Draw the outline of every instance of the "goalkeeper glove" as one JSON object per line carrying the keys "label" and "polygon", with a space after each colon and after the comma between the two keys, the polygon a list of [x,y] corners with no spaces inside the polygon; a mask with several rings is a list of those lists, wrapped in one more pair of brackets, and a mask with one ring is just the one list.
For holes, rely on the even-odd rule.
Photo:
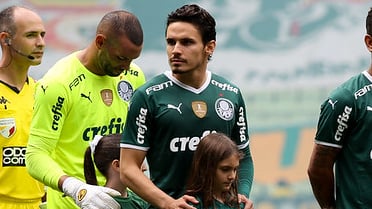
{"label": "goalkeeper glove", "polygon": [[90,185],[83,182],[73,177],[69,177],[62,183],[62,189],[65,195],[72,197],[77,205],[81,208],[86,209],[97,209],[101,208],[114,209],[119,209],[121,208],[118,202],[111,197],[114,196],[120,196],[121,194],[117,191],[110,188],[100,186]]}

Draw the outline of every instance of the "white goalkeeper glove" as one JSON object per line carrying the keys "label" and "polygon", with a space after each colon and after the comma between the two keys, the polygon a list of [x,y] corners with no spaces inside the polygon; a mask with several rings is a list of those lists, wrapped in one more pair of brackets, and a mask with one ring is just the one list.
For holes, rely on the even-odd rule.
{"label": "white goalkeeper glove", "polygon": [[98,209],[102,208],[113,209],[120,209],[121,207],[117,201],[112,198],[112,196],[120,196],[121,194],[117,191],[110,188],[100,186],[90,185],[83,182],[73,177],[69,177],[62,183],[62,189],[65,195],[72,197],[77,205],[81,208],[86,209]]}

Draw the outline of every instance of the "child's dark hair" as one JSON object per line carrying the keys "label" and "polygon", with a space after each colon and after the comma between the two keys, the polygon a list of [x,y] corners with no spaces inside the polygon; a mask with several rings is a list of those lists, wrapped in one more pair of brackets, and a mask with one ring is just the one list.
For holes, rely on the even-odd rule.
{"label": "child's dark hair", "polygon": [[[218,164],[223,160],[224,160],[236,154],[242,160],[243,154],[239,150],[236,144],[228,137],[224,134],[220,133],[212,133],[202,138],[194,154],[190,173],[186,187],[186,194],[193,196],[198,196],[202,199],[203,207],[205,208],[209,208],[214,205],[213,192],[213,187]],[[224,203],[234,208],[239,208],[237,184],[237,175],[229,191],[223,194]]]}
{"label": "child's dark hair", "polygon": [[[89,147],[86,150],[84,158],[84,174],[86,183],[93,185],[98,185],[97,178],[95,171],[95,166],[107,179],[108,175],[108,171],[112,161],[116,159],[120,160],[120,144],[121,134],[115,134],[111,135],[104,136],[99,140],[97,144]],[[92,154],[92,148],[95,149]],[[90,142],[94,144],[95,141]],[[95,137],[100,137],[99,135]],[[92,158],[93,155],[93,160]],[[94,159],[94,164],[93,162]]]}

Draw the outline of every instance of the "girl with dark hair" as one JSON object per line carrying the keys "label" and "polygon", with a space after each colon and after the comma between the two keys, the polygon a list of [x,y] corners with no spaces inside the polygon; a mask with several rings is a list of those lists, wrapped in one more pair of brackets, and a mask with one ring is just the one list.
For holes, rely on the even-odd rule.
{"label": "girl with dark hair", "polygon": [[[96,135],[90,145],[86,150],[84,158],[84,173],[85,179],[87,184],[98,185],[97,177],[95,169],[95,166],[101,174],[106,178],[106,182],[105,186],[115,190],[121,193],[121,196],[117,196],[113,198],[121,205],[121,208],[130,209],[143,209],[148,204],[130,190],[127,190],[127,186],[120,180],[120,167],[120,142],[121,134],[111,134],[113,135],[102,136]],[[142,169],[145,170],[145,167]]]}
{"label": "girl with dark hair", "polygon": [[242,159],[243,155],[239,150],[236,143],[224,134],[220,133],[212,133],[202,138],[194,154],[190,173],[186,187],[186,194],[196,197],[200,203],[193,205],[193,206],[199,209],[228,209],[235,208],[237,209],[245,207],[240,205],[238,200],[237,179],[237,172],[239,165],[239,161]]}

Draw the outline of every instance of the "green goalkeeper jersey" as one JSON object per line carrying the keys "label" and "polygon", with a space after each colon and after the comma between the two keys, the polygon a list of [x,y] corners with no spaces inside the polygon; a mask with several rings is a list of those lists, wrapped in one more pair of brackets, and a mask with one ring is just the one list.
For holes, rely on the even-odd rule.
{"label": "green goalkeeper jersey", "polygon": [[181,83],[172,76],[170,71],[155,77],[142,86],[135,92],[131,101],[130,108],[121,143],[121,147],[141,150],[147,152],[147,158],[151,180],[162,190],[176,199],[183,194],[185,183],[191,164],[193,154],[202,137],[212,132],[220,132],[224,133],[234,140],[240,149],[245,153],[245,157],[242,161],[239,175],[241,192],[247,196],[249,196],[253,175],[253,167],[249,147],[248,126],[247,122],[245,104],[240,91],[237,87],[225,79],[207,71],[207,80],[201,88],[197,89]]}
{"label": "green goalkeeper jersey", "polygon": [[[144,74],[139,67],[132,63],[129,70],[124,71],[121,75],[115,77],[107,76],[99,76],[86,69],[73,53],[57,62],[39,82],[36,90],[34,114],[31,126],[29,145],[26,156],[26,161],[29,167],[29,171],[39,180],[45,182],[49,187],[47,193],[48,208],[77,208],[70,197],[62,197],[62,193],[56,190],[59,177],[64,174],[79,178],[84,181],[83,163],[85,150],[95,135],[106,135],[122,132],[126,119],[128,104],[134,90],[145,82]],[[105,181],[104,177],[96,171],[101,186]]]}
{"label": "green goalkeeper jersey", "polygon": [[341,148],[341,152],[336,162],[335,170],[336,194],[336,208],[349,208],[358,209],[367,208],[372,205],[372,132],[371,128],[372,124],[372,78],[366,71],[353,77],[332,92],[327,100],[322,104],[315,141],[319,144]]}

